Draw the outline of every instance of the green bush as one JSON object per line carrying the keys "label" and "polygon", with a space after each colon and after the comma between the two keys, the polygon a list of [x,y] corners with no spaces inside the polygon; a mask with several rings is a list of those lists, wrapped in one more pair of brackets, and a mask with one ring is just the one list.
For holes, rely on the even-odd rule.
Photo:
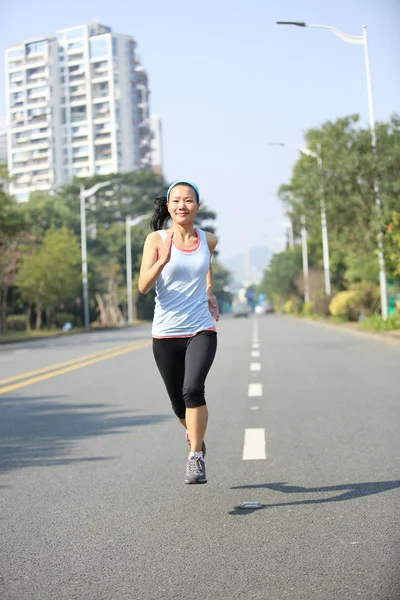
{"label": "green bush", "polygon": [[340,292],[334,296],[329,305],[330,314],[335,317],[340,317],[348,319],[350,321],[357,321],[361,313],[360,301],[360,296],[359,292],[352,290]]}
{"label": "green bush", "polygon": [[54,321],[57,328],[61,328],[68,322],[69,322],[73,325],[75,325],[75,317],[73,314],[61,312],[55,313],[55,317]]}
{"label": "green bush", "polygon": [[285,302],[284,307],[284,313],[287,314],[300,314],[302,307],[302,303],[300,299],[294,296],[293,297]]}
{"label": "green bush", "polygon": [[314,311],[314,307],[312,302],[308,302],[303,305],[303,309],[302,311],[303,315],[308,316],[312,315]]}
{"label": "green bush", "polygon": [[21,332],[26,331],[28,322],[26,315],[10,315],[6,317],[6,322],[7,330]]}
{"label": "green bush", "polygon": [[385,322],[380,315],[374,315],[361,320],[361,326],[363,329],[372,330],[378,332],[396,330],[400,330],[400,316],[396,315],[390,316]]}
{"label": "green bush", "polygon": [[284,305],[284,313],[286,314],[292,314],[294,309],[292,300],[287,300]]}
{"label": "green bush", "polygon": [[380,290],[379,286],[366,282],[364,282],[352,287],[351,290],[358,292],[356,308],[360,314],[362,313],[368,316],[376,314],[380,312]]}

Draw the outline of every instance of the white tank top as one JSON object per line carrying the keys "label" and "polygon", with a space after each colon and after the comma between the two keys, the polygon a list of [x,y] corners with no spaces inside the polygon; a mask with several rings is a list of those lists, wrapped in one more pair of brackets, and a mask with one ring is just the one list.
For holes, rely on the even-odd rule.
{"label": "white tank top", "polygon": [[[208,305],[206,286],[206,278],[210,263],[210,254],[205,233],[202,229],[196,228],[198,240],[197,246],[191,251],[180,250],[172,244],[170,261],[166,264],[156,282],[156,291],[155,308],[152,331],[153,337],[189,337],[203,330],[215,330],[214,323]],[[164,243],[167,235],[166,230],[160,230],[159,233]]]}

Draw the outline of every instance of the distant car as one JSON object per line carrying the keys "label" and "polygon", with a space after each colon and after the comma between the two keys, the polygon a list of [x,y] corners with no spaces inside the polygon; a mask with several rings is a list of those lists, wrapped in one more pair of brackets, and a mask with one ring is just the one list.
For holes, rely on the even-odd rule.
{"label": "distant car", "polygon": [[275,312],[273,305],[272,305],[268,303],[267,303],[266,307],[266,311],[264,312],[268,313],[272,313],[271,314]]}
{"label": "distant car", "polygon": [[263,302],[262,304],[258,304],[255,308],[255,312],[257,315],[261,315],[274,312],[272,305],[267,302]]}
{"label": "distant car", "polygon": [[248,304],[244,303],[233,303],[232,306],[232,315],[234,318],[239,317],[245,317],[247,318],[251,312],[251,308]]}

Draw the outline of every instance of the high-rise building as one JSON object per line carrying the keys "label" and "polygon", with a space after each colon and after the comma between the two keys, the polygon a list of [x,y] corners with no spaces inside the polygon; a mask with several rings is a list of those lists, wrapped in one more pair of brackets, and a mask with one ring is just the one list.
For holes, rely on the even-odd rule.
{"label": "high-rise building", "polygon": [[152,114],[150,117],[151,139],[151,161],[152,169],[158,174],[162,175],[163,171],[162,144],[162,123],[160,118],[158,115]]}
{"label": "high-rise building", "polygon": [[77,177],[132,171],[141,168],[151,168],[151,161],[148,77],[138,58],[135,41],[129,36],[113,33],[111,28],[95,22],[87,25],[59,30],[57,37],[40,38],[22,43],[6,50],[6,76],[7,110],[10,129],[9,140],[9,168],[14,180],[10,188],[19,200],[26,200],[32,190],[50,190]]}
{"label": "high-rise building", "polygon": [[0,164],[7,163],[8,161],[7,137],[7,131],[6,122],[5,118],[1,117],[0,118]]}

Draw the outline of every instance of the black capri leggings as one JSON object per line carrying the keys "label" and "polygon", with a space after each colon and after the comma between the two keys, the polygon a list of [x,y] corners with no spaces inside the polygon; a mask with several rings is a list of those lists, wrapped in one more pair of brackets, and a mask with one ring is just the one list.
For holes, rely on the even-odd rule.
{"label": "black capri leggings", "polygon": [[186,408],[193,408],[205,405],[205,380],[215,357],[217,346],[217,334],[213,331],[203,331],[190,338],[165,338],[159,339],[153,338],[153,351],[156,363],[165,384],[174,412],[178,418],[185,419]]}

